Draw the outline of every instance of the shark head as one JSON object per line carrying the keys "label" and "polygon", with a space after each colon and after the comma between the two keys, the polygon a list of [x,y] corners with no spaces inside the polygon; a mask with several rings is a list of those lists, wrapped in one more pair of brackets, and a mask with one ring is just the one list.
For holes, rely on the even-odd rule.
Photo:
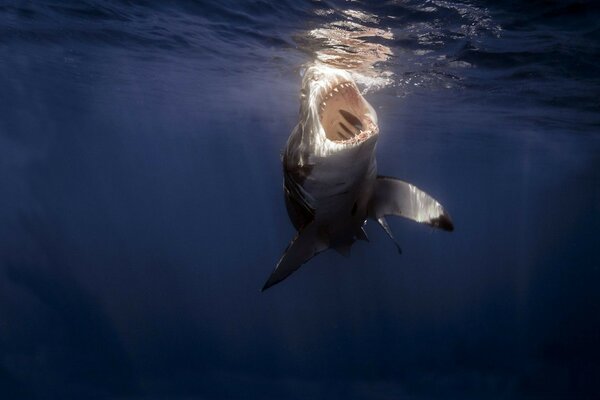
{"label": "shark head", "polygon": [[379,133],[376,112],[363,97],[349,72],[323,65],[313,65],[305,72],[302,83],[301,96],[301,123],[303,130],[302,142],[314,155],[326,157],[342,150],[358,146]]}

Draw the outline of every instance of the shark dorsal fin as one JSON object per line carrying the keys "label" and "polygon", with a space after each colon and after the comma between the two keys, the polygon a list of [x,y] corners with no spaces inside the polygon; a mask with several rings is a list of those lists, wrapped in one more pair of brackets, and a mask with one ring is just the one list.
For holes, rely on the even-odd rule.
{"label": "shark dorsal fin", "polygon": [[276,267],[261,290],[261,292],[280,282],[299,269],[301,265],[305,263],[317,254],[325,250],[330,246],[320,237],[318,230],[314,223],[310,223],[301,229],[292,241],[280,259]]}

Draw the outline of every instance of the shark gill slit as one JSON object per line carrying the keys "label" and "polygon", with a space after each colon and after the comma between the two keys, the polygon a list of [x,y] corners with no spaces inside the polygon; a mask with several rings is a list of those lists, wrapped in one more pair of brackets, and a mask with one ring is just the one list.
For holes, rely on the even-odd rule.
{"label": "shark gill slit", "polygon": [[353,132],[347,127],[346,126],[343,122],[340,121],[340,125],[344,131],[349,135],[347,136],[342,134],[346,139],[353,138],[351,137],[355,136]]}
{"label": "shark gill slit", "polygon": [[354,115],[346,110],[340,109],[339,112],[344,118],[348,123],[359,131],[363,129],[363,125],[359,118],[358,118]]}

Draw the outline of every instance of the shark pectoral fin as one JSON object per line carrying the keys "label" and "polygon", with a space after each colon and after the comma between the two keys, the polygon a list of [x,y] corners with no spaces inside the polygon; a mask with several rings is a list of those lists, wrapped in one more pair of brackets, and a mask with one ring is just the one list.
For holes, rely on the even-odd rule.
{"label": "shark pectoral fin", "polygon": [[401,216],[417,222],[426,224],[447,231],[452,231],[454,227],[450,217],[439,202],[423,191],[411,184],[394,178],[388,177],[378,176],[369,206],[369,216],[379,222],[379,218],[389,215]]}
{"label": "shark pectoral fin", "polygon": [[319,237],[316,226],[311,223],[298,232],[297,236],[294,238],[280,259],[276,267],[261,290],[261,292],[280,282],[297,270],[303,264],[319,253],[327,249],[328,245],[322,241]]}

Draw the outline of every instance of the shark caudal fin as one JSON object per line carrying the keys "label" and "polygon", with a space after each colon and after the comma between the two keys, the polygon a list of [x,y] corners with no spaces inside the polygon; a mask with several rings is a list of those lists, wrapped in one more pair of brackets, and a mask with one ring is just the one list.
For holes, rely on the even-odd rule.
{"label": "shark caudal fin", "polygon": [[411,184],[391,177],[378,176],[375,185],[371,200],[369,206],[369,217],[375,220],[379,223],[394,242],[400,252],[400,248],[396,242],[386,222],[384,217],[388,215],[400,216],[444,230],[449,231],[453,231],[454,227],[451,219],[449,215],[444,209],[441,204],[429,195]]}
{"label": "shark caudal fin", "polygon": [[327,249],[328,245],[319,238],[316,226],[312,222],[299,231],[297,235],[290,244],[279,261],[276,267],[267,280],[261,291],[263,291],[280,282],[297,270],[303,264],[319,253]]}

